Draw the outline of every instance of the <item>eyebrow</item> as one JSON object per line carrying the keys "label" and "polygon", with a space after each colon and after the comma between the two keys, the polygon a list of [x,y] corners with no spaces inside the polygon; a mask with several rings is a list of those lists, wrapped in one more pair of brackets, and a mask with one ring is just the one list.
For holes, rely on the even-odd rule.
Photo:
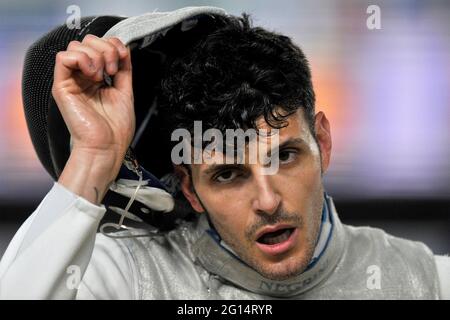
{"label": "eyebrow", "polygon": [[[208,168],[204,170],[203,175],[208,175],[212,173],[227,169],[238,169],[243,167],[243,164],[211,164]],[[275,148],[282,149],[288,146],[293,145],[305,145],[306,143],[303,139],[296,137],[298,138],[292,138],[288,139],[277,146],[271,149],[271,154],[273,154]]]}
{"label": "eyebrow", "polygon": [[[277,146],[278,149],[281,149],[289,145],[295,145],[293,144],[300,145],[305,145],[307,144],[306,141],[298,137],[296,138],[291,138],[285,141]],[[275,146],[272,150],[276,148]]]}

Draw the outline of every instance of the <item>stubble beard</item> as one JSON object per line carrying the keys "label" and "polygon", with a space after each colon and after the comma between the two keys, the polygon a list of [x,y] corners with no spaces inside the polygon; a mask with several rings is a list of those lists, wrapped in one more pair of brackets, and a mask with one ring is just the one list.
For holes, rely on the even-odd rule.
{"label": "stubble beard", "polygon": [[[316,200],[314,200],[311,216],[306,219],[307,226],[302,219],[300,223],[303,228],[308,231],[306,242],[302,248],[303,253],[299,261],[292,261],[292,257],[287,257],[283,266],[283,262],[277,266],[270,266],[267,262],[263,262],[251,255],[251,250],[250,246],[253,245],[254,240],[246,238],[245,245],[239,243],[235,237],[228,236],[228,234],[220,231],[220,225],[210,217],[214,225],[219,228],[217,230],[221,236],[223,241],[235,252],[237,256],[245,262],[249,266],[265,278],[276,281],[283,281],[300,275],[308,266],[313,256],[319,233],[324,199],[323,198],[323,187],[321,187],[319,193],[314,196]],[[297,213],[296,217],[301,217]],[[285,270],[280,271],[281,267]]]}

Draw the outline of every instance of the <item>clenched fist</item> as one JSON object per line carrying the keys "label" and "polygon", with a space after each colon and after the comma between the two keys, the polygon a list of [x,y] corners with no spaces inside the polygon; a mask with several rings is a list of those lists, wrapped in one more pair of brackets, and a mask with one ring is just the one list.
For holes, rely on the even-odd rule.
{"label": "clenched fist", "polygon": [[[104,39],[91,35],[86,35],[82,42],[71,41],[66,51],[59,52],[56,57],[52,93],[72,137],[72,151],[69,160],[60,177],[59,182],[74,192],[83,196],[92,202],[99,203],[109,184],[114,179],[118,172],[126,151],[132,140],[135,128],[135,118],[133,100],[131,55],[129,50],[116,38]],[[111,86],[105,85],[104,78],[105,73],[114,78]]]}
{"label": "clenched fist", "polygon": [[[130,52],[118,39],[114,38],[105,40],[92,35],[87,35],[82,42],[71,41],[66,51],[62,51],[57,54],[52,92],[56,102],[72,136],[73,148],[83,148],[102,151],[109,150],[126,151],[134,133],[135,121],[134,114]],[[104,85],[104,72],[114,77],[113,85],[109,87]]]}

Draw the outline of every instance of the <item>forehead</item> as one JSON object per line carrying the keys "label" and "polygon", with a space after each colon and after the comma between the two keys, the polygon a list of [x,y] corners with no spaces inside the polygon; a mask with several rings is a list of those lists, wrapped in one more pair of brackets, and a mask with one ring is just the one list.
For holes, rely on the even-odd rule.
{"label": "forehead", "polygon": [[[305,119],[303,108],[299,108],[295,113],[286,118],[286,126],[279,129],[280,143],[292,137],[298,137],[307,136],[309,132],[309,127],[307,122]],[[256,122],[257,128],[266,130],[269,132],[274,129],[265,121],[262,115]]]}

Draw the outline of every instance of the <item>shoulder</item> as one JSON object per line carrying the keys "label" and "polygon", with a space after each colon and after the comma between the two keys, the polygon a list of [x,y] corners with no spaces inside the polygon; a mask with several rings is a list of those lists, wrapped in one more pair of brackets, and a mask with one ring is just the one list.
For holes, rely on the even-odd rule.
{"label": "shoulder", "polygon": [[413,275],[429,279],[437,279],[436,265],[433,253],[427,245],[421,242],[394,236],[379,228],[346,226],[345,225],[346,233],[347,248],[357,255],[372,261],[376,261],[393,269],[406,271]]}
{"label": "shoulder", "polygon": [[435,259],[438,273],[441,292],[441,298],[446,300],[450,300],[450,256],[447,256],[435,255]]}
{"label": "shoulder", "polygon": [[[118,270],[125,270],[122,275],[117,275],[121,280],[127,273],[134,282],[126,289],[139,299],[164,299],[170,297],[171,291],[169,287],[175,280],[178,285],[188,288],[198,288],[202,285],[197,276],[201,272],[196,264],[192,248],[197,238],[198,230],[196,221],[189,222],[183,221],[173,230],[155,233],[156,230],[142,229],[134,229],[120,235],[124,237],[111,239],[103,235],[98,235],[94,252],[99,258],[106,254],[113,260],[116,254],[119,262]],[[191,277],[185,277],[187,273]],[[113,253],[105,252],[112,250]]]}
{"label": "shoulder", "polygon": [[154,265],[164,262],[175,262],[179,264],[183,261],[187,263],[192,262],[195,258],[192,251],[193,245],[197,240],[202,231],[199,226],[198,219],[191,221],[180,220],[175,228],[167,231],[162,231],[152,227],[138,228],[120,233],[120,237],[112,239],[100,234],[97,238],[100,248],[112,246],[116,248],[120,248],[122,252],[125,252],[132,262],[141,266],[144,260],[145,264]]}
{"label": "shoulder", "polygon": [[418,298],[422,299],[427,298],[435,299],[439,298],[439,278],[433,253],[424,243],[394,236],[381,229],[369,227],[357,227],[344,225],[346,237],[346,256],[351,258],[346,259],[349,264],[347,268],[357,268],[357,266],[367,268],[371,266],[375,266],[382,277],[384,285],[388,291],[402,297]]}
{"label": "shoulder", "polygon": [[[140,251],[149,252],[149,248],[151,250],[153,255],[162,254],[166,252],[175,253],[183,253],[190,254],[192,245],[196,242],[202,231],[199,227],[199,222],[197,218],[191,221],[180,220],[176,226],[176,227],[170,230],[162,231],[151,227],[131,229],[130,231],[122,232],[120,237],[116,239],[118,245],[125,249],[132,255]],[[101,238],[107,238],[103,234]]]}
{"label": "shoulder", "polygon": [[344,225],[347,236],[347,241],[351,242],[351,244],[357,244],[368,249],[377,249],[382,250],[385,252],[394,252],[400,255],[408,255],[421,254],[429,258],[433,257],[432,251],[430,250],[428,246],[421,242],[394,236],[381,229],[367,226],[359,227]]}

